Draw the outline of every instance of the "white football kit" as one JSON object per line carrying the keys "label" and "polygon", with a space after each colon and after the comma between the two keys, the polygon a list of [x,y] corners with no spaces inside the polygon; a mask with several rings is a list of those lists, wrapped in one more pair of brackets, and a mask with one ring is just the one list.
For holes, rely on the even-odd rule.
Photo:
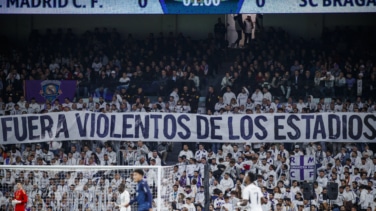
{"label": "white football kit", "polygon": [[251,211],[262,211],[261,199],[263,196],[263,195],[260,188],[254,184],[252,183],[247,186],[246,186],[242,192],[242,199],[248,201],[248,207],[249,207]]}

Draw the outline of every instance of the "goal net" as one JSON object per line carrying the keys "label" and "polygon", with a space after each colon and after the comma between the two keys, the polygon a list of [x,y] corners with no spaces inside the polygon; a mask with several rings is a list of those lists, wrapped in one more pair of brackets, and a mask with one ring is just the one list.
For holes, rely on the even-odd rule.
{"label": "goal net", "polygon": [[[136,194],[136,184],[132,178],[134,169],[143,169],[145,173],[144,178],[149,185],[153,198],[153,210],[161,211],[170,210],[169,196],[172,191],[172,185],[174,184],[173,167],[151,166],[67,166],[53,165],[51,166],[4,166],[0,169],[1,189],[0,202],[1,206],[0,210],[14,210],[13,206],[9,199],[13,199],[17,183],[21,183],[28,196],[27,210],[76,211],[115,211],[120,209],[115,205],[120,204],[120,199],[118,189],[119,185],[123,183],[130,194],[132,200]],[[137,203],[131,205],[131,210],[137,210]]]}

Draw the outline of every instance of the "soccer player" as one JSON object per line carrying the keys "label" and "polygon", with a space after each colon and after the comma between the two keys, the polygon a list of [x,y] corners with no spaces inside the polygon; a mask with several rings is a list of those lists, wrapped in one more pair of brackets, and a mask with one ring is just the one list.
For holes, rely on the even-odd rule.
{"label": "soccer player", "polygon": [[137,201],[138,205],[138,211],[152,211],[152,195],[150,191],[150,189],[146,181],[143,180],[144,172],[142,169],[137,169],[133,171],[133,181],[137,183],[136,192],[136,198],[135,198],[129,202],[130,203],[125,206],[127,207]]}
{"label": "soccer player", "polygon": [[129,192],[125,189],[125,185],[124,184],[120,184],[118,188],[118,190],[120,194],[120,204],[116,205],[120,208],[120,211],[131,211],[131,208],[128,206],[127,208],[126,205],[129,204],[130,200],[130,196]]}
{"label": "soccer player", "polygon": [[240,206],[246,206],[248,203],[248,208],[249,206],[252,211],[262,211],[261,201],[261,197],[262,199],[263,195],[260,188],[254,184],[255,179],[256,177],[253,173],[249,172],[247,176],[245,177],[244,181],[246,184],[247,185],[242,192],[242,201],[240,202],[239,203]]}
{"label": "soccer player", "polygon": [[12,202],[14,205],[15,203],[15,211],[25,211],[25,209],[28,199],[26,192],[23,188],[21,183],[17,183],[17,191],[15,192],[14,199]]}

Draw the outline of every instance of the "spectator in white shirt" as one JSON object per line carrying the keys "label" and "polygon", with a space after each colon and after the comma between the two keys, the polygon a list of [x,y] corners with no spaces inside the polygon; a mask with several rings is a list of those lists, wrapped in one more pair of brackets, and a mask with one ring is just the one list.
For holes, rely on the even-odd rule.
{"label": "spectator in white shirt", "polygon": [[69,152],[68,155],[67,165],[75,165],[79,164],[77,163],[77,159],[73,157],[73,156],[72,152]]}
{"label": "spectator in white shirt", "polygon": [[264,174],[264,178],[266,181],[268,177],[269,179],[269,176],[273,176],[273,178],[277,179],[277,173],[275,171],[276,167],[273,165],[269,165],[269,171],[268,171]]}
{"label": "spectator in white shirt", "polygon": [[236,160],[240,157],[242,156],[242,152],[240,152],[238,146],[236,145],[233,146],[232,154],[232,158],[234,158]]}
{"label": "spectator in white shirt", "polygon": [[103,165],[107,166],[112,164],[113,162],[109,156],[107,155],[109,154],[104,154],[103,159],[102,161],[101,159],[101,165]]}
{"label": "spectator in white shirt", "polygon": [[24,110],[21,110],[19,105],[17,104],[15,104],[14,107],[15,108],[10,111],[10,115],[21,115],[23,111]]}
{"label": "spectator in white shirt", "polygon": [[77,160],[80,158],[80,154],[77,150],[77,147],[74,145],[72,145],[71,148],[71,153],[73,158]]}
{"label": "spectator in white shirt", "polygon": [[226,107],[226,103],[225,105],[224,101],[222,97],[219,97],[218,101],[215,105],[214,110],[217,112],[221,111],[220,110],[225,108]]}
{"label": "spectator in white shirt", "polygon": [[171,98],[172,96],[174,103],[175,106],[178,101],[179,101],[178,88],[174,88],[170,95]]}
{"label": "spectator in white shirt", "polygon": [[200,186],[199,190],[196,194],[195,199],[195,204],[200,206],[203,207],[205,206],[205,188],[204,186]]}
{"label": "spectator in white shirt", "polygon": [[147,146],[141,141],[138,141],[137,144],[137,156],[139,157],[143,157],[141,156],[147,157],[149,152],[149,150]]}
{"label": "spectator in white shirt", "polygon": [[40,105],[37,103],[36,102],[35,98],[32,98],[30,103],[29,105],[30,109],[31,107],[32,113],[39,113],[41,108],[40,109]]}
{"label": "spectator in white shirt", "polygon": [[361,173],[361,178],[362,179],[358,180],[358,184],[361,185],[367,186],[368,184],[368,182],[367,173],[363,172],[365,173]]}
{"label": "spectator in white shirt", "polygon": [[212,195],[214,194],[214,190],[217,189],[221,190],[222,192],[223,188],[219,183],[217,179],[216,178],[213,182],[213,184],[210,184],[209,190],[209,194]]}
{"label": "spectator in white shirt", "polygon": [[230,197],[227,195],[225,195],[224,198],[224,203],[221,208],[221,210],[231,211],[235,210],[234,207],[234,206],[230,201]]}
{"label": "spectator in white shirt", "polygon": [[365,186],[365,188],[361,191],[359,201],[359,205],[361,210],[367,210],[368,207],[372,206],[373,200],[374,202],[374,197],[371,193],[372,188],[367,186]]}
{"label": "spectator in white shirt", "polygon": [[189,148],[187,144],[184,144],[183,146],[183,150],[180,151],[179,156],[180,157],[185,156],[188,160],[193,157],[193,153]]}
{"label": "spectator in white shirt", "polygon": [[14,144],[11,148],[11,156],[14,160],[16,157],[22,157],[21,153]]}
{"label": "spectator in white shirt", "polygon": [[231,180],[230,175],[229,173],[226,173],[225,172],[224,177],[220,182],[220,184],[225,192],[227,193],[234,187],[234,183],[232,179]]}
{"label": "spectator in white shirt", "polygon": [[114,178],[112,180],[110,184],[115,191],[119,185],[122,184],[123,180],[120,175],[119,173],[116,173]]}
{"label": "spectator in white shirt", "polygon": [[321,145],[319,143],[317,146],[316,154],[315,152],[316,162],[319,164],[321,164],[326,157],[326,153],[323,150]]}
{"label": "spectator in white shirt", "polygon": [[241,91],[238,95],[237,97],[237,101],[238,105],[246,105],[248,99],[249,93],[248,89],[244,86]]}
{"label": "spectator in white shirt", "polygon": [[64,100],[64,103],[62,105],[63,109],[65,107],[67,107],[71,109],[72,109],[72,104],[73,104],[67,96]]}
{"label": "spectator in white shirt", "polygon": [[251,98],[254,103],[254,104],[259,105],[263,104],[262,103],[263,98],[264,99],[263,93],[259,90],[261,89],[257,87],[255,91],[252,95]]}
{"label": "spectator in white shirt", "polygon": [[8,103],[6,103],[5,108],[4,110],[7,111],[12,111],[14,109],[15,103],[14,104],[13,99],[10,95],[8,98]]}
{"label": "spectator in white shirt", "polygon": [[90,157],[92,153],[92,152],[89,148],[89,146],[85,145],[83,148],[83,152],[82,150],[81,154],[84,153],[84,157],[85,159],[90,158]]}
{"label": "spectator in white shirt", "polygon": [[300,150],[300,146],[299,145],[295,145],[294,151],[294,155],[297,156],[301,156],[305,154]]}
{"label": "spectator in white shirt", "polygon": [[149,163],[150,161],[150,160],[154,159],[156,163],[157,166],[160,166],[162,164],[161,161],[160,157],[158,156],[158,152],[155,150],[153,150],[153,151],[149,153],[148,157],[149,159]]}
{"label": "spectator in white shirt", "polygon": [[95,58],[92,64],[92,68],[93,68],[95,72],[99,72],[100,71],[102,67],[102,63],[100,61],[98,57],[95,57]]}
{"label": "spectator in white shirt", "polygon": [[[267,162],[265,157],[264,159],[262,159],[261,163],[259,163],[256,167],[258,170],[259,174],[262,174],[263,175],[267,173],[268,171],[269,173],[269,166],[270,166]],[[267,178],[268,177],[264,178],[266,180]]]}
{"label": "spectator in white shirt", "polygon": [[347,185],[343,194],[344,200],[344,205],[347,207],[349,207],[353,205],[354,203],[355,205],[356,200],[356,196],[352,190],[351,190],[349,185]]}
{"label": "spectator in white shirt", "polygon": [[20,109],[23,110],[26,108],[25,105],[27,101],[26,101],[24,96],[20,96],[20,100],[16,103],[18,104]]}
{"label": "spectator in white shirt", "polygon": [[335,164],[335,160],[333,159],[331,151],[327,150],[326,152],[326,156],[324,160],[322,162],[322,166],[326,166],[329,162],[330,163],[333,165]]}
{"label": "spectator in white shirt", "polygon": [[53,152],[49,151],[48,148],[44,148],[43,150],[43,154],[42,157],[43,155],[43,160],[48,163],[51,162],[52,158],[54,158],[54,156]]}
{"label": "spectator in white shirt", "polygon": [[49,150],[53,152],[54,154],[58,154],[60,149],[62,148],[62,142],[60,141],[50,141],[49,144]]}
{"label": "spectator in white shirt", "polygon": [[303,98],[299,98],[297,105],[296,103],[297,110],[298,108],[299,113],[302,113],[302,110],[305,108],[307,108],[307,104],[304,102]]}
{"label": "spectator in white shirt", "polygon": [[263,89],[263,99],[270,100],[268,101],[272,102],[272,96],[268,89],[268,87],[264,86]]}
{"label": "spectator in white shirt", "polygon": [[112,146],[108,146],[107,149],[107,155],[108,155],[112,162],[112,164],[115,164],[116,166],[117,162],[117,155],[115,151],[113,151],[113,147]]}
{"label": "spectator in white shirt", "polygon": [[215,199],[213,203],[215,210],[220,210],[223,205],[225,204],[224,197],[223,198],[224,193],[222,191],[218,193],[218,197]]}
{"label": "spectator in white shirt", "polygon": [[283,144],[280,144],[279,147],[279,153],[281,156],[282,157],[289,158],[289,153],[285,148]]}
{"label": "spectator in white shirt", "polygon": [[356,164],[361,172],[363,171],[368,173],[368,171],[371,167],[370,163],[368,162],[367,161],[365,157],[362,157],[360,163]]}
{"label": "spectator in white shirt", "polygon": [[102,147],[96,147],[95,153],[96,155],[99,159],[99,160],[103,160],[104,156],[104,154],[101,148]]}
{"label": "spectator in white shirt", "polygon": [[269,191],[273,191],[273,190],[277,185],[276,179],[275,179],[273,175],[271,175],[267,178],[269,179],[265,182],[265,188]]}
{"label": "spectator in white shirt", "polygon": [[[261,200],[261,204],[262,208],[263,211],[268,211],[272,210],[271,208],[271,204],[269,200],[267,198],[263,197]],[[274,206],[273,209],[274,211]]]}
{"label": "spectator in white shirt", "polygon": [[232,98],[236,99],[236,98],[235,94],[231,91],[231,87],[229,86],[227,86],[226,91],[223,95],[223,101],[225,105],[230,105],[231,103],[231,99],[234,99]]}
{"label": "spectator in white shirt", "polygon": [[195,154],[195,158],[199,163],[201,160],[201,158],[206,158],[208,156],[208,152],[204,149],[204,145],[203,144],[199,144],[199,148],[196,152]]}
{"label": "spectator in white shirt", "polygon": [[292,180],[292,185],[290,189],[292,194],[296,196],[299,191],[300,194],[301,191],[299,185],[298,187],[298,183],[295,179],[293,182]]}
{"label": "spectator in white shirt", "polygon": [[221,82],[221,90],[224,90],[226,87],[231,86],[232,86],[232,81],[233,83],[234,79],[232,79],[232,75],[231,77],[229,72],[226,72],[224,77],[223,78]]}
{"label": "spectator in white shirt", "polygon": [[373,151],[371,150],[370,149],[368,144],[365,144],[363,154],[364,157],[366,153],[367,154],[368,154],[369,157],[372,157],[373,155]]}
{"label": "spectator in white shirt", "polygon": [[186,202],[183,206],[183,208],[186,208],[187,210],[188,211],[196,211],[196,207],[195,206],[192,202],[194,197],[193,198],[191,197],[186,197]]}
{"label": "spectator in white shirt", "polygon": [[148,166],[148,164],[144,156],[141,156],[138,161],[135,162],[135,165],[138,166]]}
{"label": "spectator in white shirt", "polygon": [[224,143],[222,146],[222,148],[224,155],[228,155],[228,153],[233,153],[233,146],[232,148],[231,144],[227,143]]}

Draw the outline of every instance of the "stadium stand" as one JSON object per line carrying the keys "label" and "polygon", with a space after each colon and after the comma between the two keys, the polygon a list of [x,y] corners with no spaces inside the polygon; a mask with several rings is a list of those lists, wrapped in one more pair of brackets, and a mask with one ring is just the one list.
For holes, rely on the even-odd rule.
{"label": "stadium stand", "polygon": [[[151,112],[196,113],[204,106],[206,115],[269,113],[327,113],[338,112],[375,113],[376,80],[375,51],[375,31],[341,29],[325,30],[320,40],[306,40],[292,37],[282,29],[265,29],[248,47],[231,49],[210,36],[204,40],[194,40],[181,34],[156,35],[152,33],[145,39],[141,40],[130,35],[123,37],[115,29],[111,30],[97,28],[77,36],[71,29],[61,30],[55,33],[47,29],[45,35],[33,30],[30,35],[29,45],[21,49],[10,49],[1,55],[0,86],[0,116],[16,115],[75,110],[85,110],[95,112]],[[376,157],[374,144],[360,143],[246,143],[189,143],[180,149],[179,145],[166,142],[128,142],[115,143],[109,140],[73,141],[10,145],[0,146],[0,165],[175,165],[174,176],[176,180],[169,197],[171,210],[184,210],[193,203],[197,210],[224,210],[222,206],[236,207],[244,187],[241,180],[248,171],[258,174],[257,183],[264,192],[263,211],[332,210],[376,210]],[[102,176],[96,181],[81,178],[85,175],[67,173],[64,177],[56,178],[42,172],[13,172],[0,169],[0,210],[8,210],[12,206],[10,202],[16,183],[22,182],[31,199],[27,204],[28,210],[71,210],[64,199],[69,191],[86,190],[91,197],[100,187],[112,192],[112,182],[121,175]],[[40,104],[33,101],[25,101],[23,80],[76,80],[78,89],[74,99],[68,99],[64,102],[47,102]],[[312,197],[305,197],[304,184],[289,179],[289,158],[294,155],[315,155],[317,163],[317,179]],[[80,205],[76,210],[116,210],[115,207],[86,206]],[[330,198],[333,182],[339,185],[337,197]],[[92,197],[83,198],[81,204],[94,204]],[[204,172],[205,166],[210,169],[208,176]]]}

